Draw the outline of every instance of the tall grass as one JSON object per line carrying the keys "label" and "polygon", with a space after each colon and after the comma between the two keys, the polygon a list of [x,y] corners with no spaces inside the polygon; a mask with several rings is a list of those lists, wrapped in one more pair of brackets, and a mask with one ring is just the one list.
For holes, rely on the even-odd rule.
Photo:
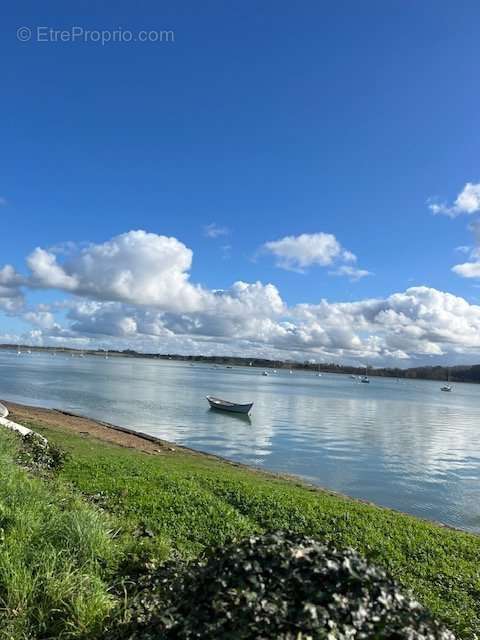
{"label": "tall grass", "polygon": [[26,640],[31,638],[82,639],[96,636],[113,605],[104,580],[109,568],[114,566],[117,554],[106,516],[98,510],[84,502],[52,478],[48,483],[32,476],[15,464],[18,444],[18,436],[0,431],[0,640]]}

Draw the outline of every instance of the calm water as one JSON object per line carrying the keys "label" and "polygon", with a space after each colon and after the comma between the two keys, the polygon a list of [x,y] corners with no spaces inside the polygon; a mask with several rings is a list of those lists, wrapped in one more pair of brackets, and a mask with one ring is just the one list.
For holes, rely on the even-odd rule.
{"label": "calm water", "polygon": [[[373,378],[370,385],[360,384],[346,376],[328,374],[318,377],[313,374],[280,372],[265,378],[257,368],[214,368],[210,365],[191,365],[170,361],[91,357],[79,358],[41,354],[21,355],[0,352],[0,399],[64,409],[150,433],[191,447],[276,471],[299,475],[316,484],[421,516],[480,533],[480,386],[456,384],[452,394],[442,393],[438,382]],[[250,420],[211,411],[205,399],[206,394],[255,403]]]}

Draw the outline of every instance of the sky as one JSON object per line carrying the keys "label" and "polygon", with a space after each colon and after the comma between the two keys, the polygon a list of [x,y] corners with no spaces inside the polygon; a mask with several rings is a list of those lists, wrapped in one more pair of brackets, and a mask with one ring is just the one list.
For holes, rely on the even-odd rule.
{"label": "sky", "polygon": [[478,82],[480,5],[475,1],[277,1],[75,2],[20,2],[2,7],[0,55],[2,62],[0,176],[0,342],[180,353],[225,354],[360,364],[405,366],[480,362],[480,86]]}

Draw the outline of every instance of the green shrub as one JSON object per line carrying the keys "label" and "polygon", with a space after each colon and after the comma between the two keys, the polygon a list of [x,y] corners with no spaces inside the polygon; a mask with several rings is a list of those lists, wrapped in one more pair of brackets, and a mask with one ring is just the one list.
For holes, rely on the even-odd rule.
{"label": "green shrub", "polygon": [[63,467],[66,457],[66,453],[59,447],[47,441],[36,433],[32,432],[22,437],[22,443],[17,461],[30,469],[36,471],[58,471]]}
{"label": "green shrub", "polygon": [[109,639],[129,638],[138,640],[171,639],[220,639],[224,640],[271,639],[293,640],[310,638],[321,640],[377,639],[388,640],[454,640],[453,634],[435,622],[429,614],[408,595],[402,593],[395,582],[352,550],[340,551],[303,536],[278,533],[250,538],[241,543],[214,550],[206,560],[185,565],[172,564],[158,568],[146,564],[144,575],[134,575],[130,588],[135,592],[131,602],[128,623],[107,633]]}

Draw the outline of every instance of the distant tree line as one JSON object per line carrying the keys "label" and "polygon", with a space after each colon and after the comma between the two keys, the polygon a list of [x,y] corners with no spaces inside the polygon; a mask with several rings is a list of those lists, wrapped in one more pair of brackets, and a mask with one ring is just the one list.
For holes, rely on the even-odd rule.
{"label": "distant tree line", "polygon": [[[334,362],[316,363],[310,361],[298,362],[286,360],[275,360],[264,358],[254,358],[235,356],[217,356],[147,353],[141,353],[131,349],[122,350],[82,349],[43,347],[24,345],[0,344],[0,349],[9,350],[13,349],[75,354],[80,353],[87,355],[103,355],[107,353],[111,356],[118,356],[183,361],[193,363],[208,363],[219,366],[247,366],[263,368],[298,370],[317,372],[361,375],[365,374],[365,366],[342,365]],[[404,368],[394,367],[386,367],[380,368],[368,367],[368,375],[408,379],[446,380],[450,378],[451,382],[465,382],[480,383],[480,364],[475,365],[458,365],[450,367],[442,366],[428,366]]]}

